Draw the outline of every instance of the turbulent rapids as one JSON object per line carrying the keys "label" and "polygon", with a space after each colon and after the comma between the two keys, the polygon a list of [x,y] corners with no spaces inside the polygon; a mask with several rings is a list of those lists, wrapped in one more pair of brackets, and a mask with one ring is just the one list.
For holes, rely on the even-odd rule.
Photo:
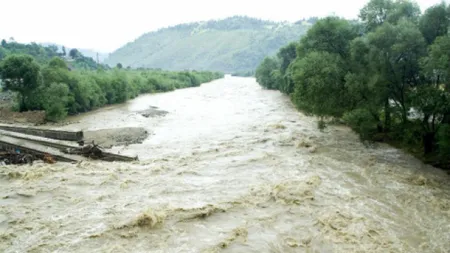
{"label": "turbulent rapids", "polygon": [[[59,129],[91,131],[119,128],[143,129],[150,134],[143,143],[117,146],[111,150],[124,155],[139,156],[140,161],[130,163],[86,161],[76,164],[54,164],[35,163],[31,166],[3,166],[0,171],[0,252],[7,252],[409,252],[449,252],[450,246],[450,178],[445,172],[423,164],[409,155],[383,144],[366,147],[358,141],[358,137],[346,127],[332,126],[322,132],[318,130],[316,120],[299,113],[291,104],[288,98],[278,92],[261,89],[254,79],[229,77],[193,88],[162,94],[140,96],[124,105],[114,106],[71,118],[69,123]],[[143,116],[141,112],[156,107],[169,113]]]}

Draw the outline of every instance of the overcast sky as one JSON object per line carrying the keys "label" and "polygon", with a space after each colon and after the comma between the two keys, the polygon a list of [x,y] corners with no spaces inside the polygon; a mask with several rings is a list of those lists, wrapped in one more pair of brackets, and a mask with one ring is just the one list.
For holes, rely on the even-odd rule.
{"label": "overcast sky", "polygon": [[[110,52],[135,39],[144,33],[165,27],[187,22],[215,19],[219,19],[235,15],[242,15],[278,21],[296,21],[306,17],[317,16],[321,17],[332,14],[348,18],[356,18],[360,8],[364,6],[367,0],[157,0],[16,0],[0,0],[0,38],[8,39],[12,37],[18,42],[51,42],[72,47],[92,49],[104,52]],[[430,6],[441,2],[441,0],[417,0],[423,10]]]}

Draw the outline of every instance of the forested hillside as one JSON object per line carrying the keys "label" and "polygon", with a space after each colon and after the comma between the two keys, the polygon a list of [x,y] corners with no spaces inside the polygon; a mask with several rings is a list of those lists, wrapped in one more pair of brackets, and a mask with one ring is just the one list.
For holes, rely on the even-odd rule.
{"label": "forested hillside", "polygon": [[234,73],[254,70],[262,59],[267,55],[272,55],[282,46],[291,41],[298,40],[307,30],[311,25],[306,22],[298,22],[294,24],[269,22],[246,17],[232,17],[223,20],[184,24],[145,34],[133,42],[127,44],[111,54],[104,62],[114,67],[117,63],[135,68],[141,67],[150,68],[159,68],[171,70],[184,70],[188,69],[205,70],[211,70]]}
{"label": "forested hillside", "polygon": [[338,118],[358,132],[363,140],[376,141],[384,141],[403,148],[433,164],[441,167],[450,168],[450,38],[449,34],[450,16],[450,7],[443,3],[429,8],[422,14],[417,4],[411,1],[371,0],[360,12],[361,22],[351,22],[335,17],[328,17],[318,21],[301,40],[283,47],[275,57],[268,57],[261,63],[256,72],[257,81],[263,86],[270,89],[277,89],[289,95],[297,108],[305,112],[319,117],[319,126],[323,129],[327,118]]}

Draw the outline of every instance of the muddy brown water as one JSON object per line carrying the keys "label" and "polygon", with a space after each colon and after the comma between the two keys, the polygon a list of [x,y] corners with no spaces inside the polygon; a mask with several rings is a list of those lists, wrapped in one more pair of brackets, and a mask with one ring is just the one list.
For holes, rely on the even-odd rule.
{"label": "muddy brown water", "polygon": [[[75,123],[62,127],[68,129],[93,130],[124,127],[145,127],[151,134],[144,143],[113,148],[119,153],[140,156],[140,162],[128,163],[84,162],[80,164],[35,165],[16,167],[0,167],[0,252],[7,252],[450,252],[450,178],[444,172],[423,164],[409,155],[386,145],[378,145],[368,148],[360,143],[357,136],[345,127],[331,126],[323,132],[318,131],[316,120],[297,112],[286,97],[278,92],[262,90],[252,78],[233,78],[219,80],[194,88],[162,94],[142,96],[123,105],[106,108],[71,119]],[[155,106],[170,113],[163,117],[145,118],[137,112]]]}

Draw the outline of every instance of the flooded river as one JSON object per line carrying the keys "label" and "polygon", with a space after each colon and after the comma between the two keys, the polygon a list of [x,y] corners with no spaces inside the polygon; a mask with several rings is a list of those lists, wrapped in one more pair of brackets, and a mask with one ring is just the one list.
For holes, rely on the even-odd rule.
{"label": "flooded river", "polygon": [[[142,96],[123,105],[110,107],[69,119],[75,122],[62,128],[89,130],[125,127],[143,127],[151,134],[143,143],[113,148],[119,153],[139,156],[140,162],[128,163],[84,162],[79,164],[63,164],[49,165],[38,163],[32,166],[2,167],[0,173],[0,252],[257,252],[450,252],[450,177],[444,172],[426,165],[400,151],[385,145],[366,147],[359,142],[357,136],[344,126],[331,126],[323,132],[318,131],[316,120],[297,112],[286,97],[278,92],[262,90],[252,78],[233,78],[214,81],[197,88],[180,90],[170,93]],[[148,108],[154,106],[169,112],[166,116],[145,118],[137,112]]]}

